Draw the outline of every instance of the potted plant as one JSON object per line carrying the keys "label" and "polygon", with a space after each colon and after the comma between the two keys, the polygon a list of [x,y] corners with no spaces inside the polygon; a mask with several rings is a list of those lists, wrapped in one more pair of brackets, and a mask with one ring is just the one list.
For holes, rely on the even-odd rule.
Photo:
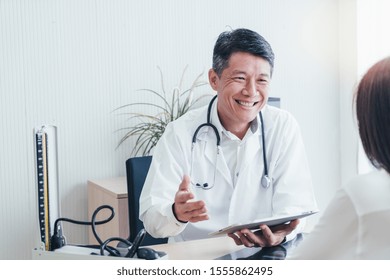
{"label": "potted plant", "polygon": [[[131,103],[123,105],[115,109],[115,111],[131,110],[122,113],[130,116],[128,120],[131,125],[117,130],[125,133],[118,143],[117,148],[127,140],[132,137],[136,137],[135,145],[131,152],[133,156],[140,154],[143,156],[149,155],[156,144],[164,132],[166,125],[170,122],[175,120],[187,112],[201,99],[211,95],[205,94],[194,98],[194,89],[209,84],[202,80],[203,73],[199,74],[192,83],[190,87],[183,90],[182,87],[183,81],[187,67],[184,69],[178,86],[173,88],[168,94],[165,90],[162,70],[158,67],[160,74],[161,92],[151,89],[146,88],[138,90],[155,96],[156,98],[154,103],[143,102]],[[153,115],[136,112],[131,108],[138,106],[153,106],[159,112]]]}

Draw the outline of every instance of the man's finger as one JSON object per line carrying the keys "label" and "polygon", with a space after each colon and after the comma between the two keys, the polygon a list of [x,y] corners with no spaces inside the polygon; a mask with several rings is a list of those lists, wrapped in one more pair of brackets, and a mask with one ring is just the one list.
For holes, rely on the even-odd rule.
{"label": "man's finger", "polygon": [[297,220],[292,220],[289,225],[290,225],[291,230],[293,230],[299,225],[300,221],[299,219],[295,219]]}
{"label": "man's finger", "polygon": [[175,200],[176,203],[184,203],[188,201],[193,199],[194,197],[194,195],[192,193],[183,191],[179,191],[176,195]]}
{"label": "man's finger", "polygon": [[236,245],[243,245],[243,244],[240,238],[238,237],[233,233],[229,233],[228,236],[233,239]]}
{"label": "man's finger", "polygon": [[249,247],[253,247],[254,245],[253,241],[251,240],[247,234],[243,233],[243,231],[238,231],[236,232],[237,234],[244,246]]}
{"label": "man's finger", "polygon": [[262,224],[264,225],[260,225],[260,229],[262,230],[262,234],[267,240],[271,240],[272,236],[273,238],[273,233],[271,229],[266,225]]}
{"label": "man's finger", "polygon": [[194,216],[200,214],[207,212],[206,210],[204,201],[196,201],[192,202],[187,202],[181,205],[182,211],[184,213],[188,213],[194,215]]}
{"label": "man's finger", "polygon": [[183,179],[180,185],[179,186],[179,190],[182,191],[189,191],[190,189],[190,179],[188,175],[184,175],[183,178]]}
{"label": "man's finger", "polygon": [[209,219],[209,216],[206,214],[200,214],[202,215],[195,216],[190,218],[189,221],[190,222],[194,223],[195,222],[204,221]]}

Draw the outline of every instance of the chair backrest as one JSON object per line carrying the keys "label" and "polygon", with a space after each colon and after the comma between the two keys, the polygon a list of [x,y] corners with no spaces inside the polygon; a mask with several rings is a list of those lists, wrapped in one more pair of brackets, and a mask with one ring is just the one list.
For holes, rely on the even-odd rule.
{"label": "chair backrest", "polygon": [[[144,228],[142,221],[139,218],[139,199],[150,165],[152,160],[152,156],[144,156],[140,157],[136,157],[130,158],[126,161],[126,173],[127,181],[128,199],[129,221],[130,233],[129,240],[133,243],[137,234],[140,230]],[[166,238],[154,238],[147,233],[141,245],[147,246],[156,244],[167,243],[168,239]]]}

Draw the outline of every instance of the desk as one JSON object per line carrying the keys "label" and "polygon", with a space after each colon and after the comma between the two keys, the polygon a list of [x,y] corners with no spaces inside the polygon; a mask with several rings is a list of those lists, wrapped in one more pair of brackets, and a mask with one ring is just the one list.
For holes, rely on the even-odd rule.
{"label": "desk", "polygon": [[251,259],[255,260],[262,259],[272,260],[279,259],[285,259],[288,252],[290,252],[303,240],[303,234],[298,234],[296,238],[282,245],[266,248],[247,248],[243,245],[237,246],[231,238],[227,236],[217,237],[205,239],[174,243],[149,246],[147,246],[159,251],[163,251],[168,254],[168,260],[213,260],[218,259],[225,260],[242,258],[243,259]]}
{"label": "desk", "polygon": [[[211,260],[237,251],[245,247],[243,246],[237,246],[231,238],[226,236],[222,237],[219,237],[207,239],[197,240],[182,242],[149,246],[146,247],[165,252],[168,255],[166,259],[171,260]],[[60,249],[59,252],[50,252],[35,250],[33,250],[33,259],[111,259],[115,260],[117,258],[114,257],[90,255],[90,250],[82,248],[78,249],[74,248],[64,250]]]}
{"label": "desk", "polygon": [[222,236],[224,237],[219,237],[189,241],[148,246],[149,247],[159,251],[165,251],[168,255],[168,259],[173,260],[208,260],[215,259],[224,255],[232,253],[244,248],[244,246],[237,246],[232,239],[226,236]]}
{"label": "desk", "polygon": [[[225,260],[244,259],[257,260],[284,259],[289,251],[294,249],[299,242],[304,238],[299,234],[297,238],[282,245],[268,248],[247,248],[242,245],[238,247],[232,239],[226,236],[174,243],[146,246],[152,248],[158,251],[163,251],[168,255],[163,258],[163,260]],[[114,260],[118,258],[114,257],[95,255],[90,255],[91,249],[76,247],[74,248],[62,248],[57,252],[50,252],[33,250],[33,259],[110,259]]]}
{"label": "desk", "polygon": [[[168,255],[166,259],[171,260],[210,260],[235,252],[245,247],[241,246],[237,246],[231,238],[226,236],[222,237],[219,237],[207,239],[197,240],[182,242],[149,246],[146,247],[152,248],[158,251],[163,251]],[[77,247],[64,250],[60,249],[59,252],[42,251],[38,250],[33,250],[33,259],[111,259],[115,260],[115,257],[90,255],[91,250],[83,248],[77,249]]]}

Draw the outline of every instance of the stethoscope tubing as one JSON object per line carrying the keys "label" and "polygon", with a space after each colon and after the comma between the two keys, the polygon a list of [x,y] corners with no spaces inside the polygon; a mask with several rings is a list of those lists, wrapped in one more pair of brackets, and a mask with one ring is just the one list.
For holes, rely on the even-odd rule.
{"label": "stethoscope tubing", "polygon": [[[208,106],[207,115],[207,122],[202,124],[198,126],[193,135],[192,140],[192,146],[194,146],[195,145],[197,136],[200,130],[204,127],[211,127],[213,130],[216,136],[217,144],[217,148],[219,152],[220,142],[220,136],[216,127],[211,122],[211,112],[212,106],[217,97],[217,95],[215,95],[211,100]],[[262,136],[263,156],[264,169],[264,173],[261,180],[261,183],[264,188],[268,188],[270,186],[271,182],[271,181],[268,175],[268,169],[266,153],[265,138],[265,134],[264,123],[263,118],[261,110],[259,113],[260,117],[261,129]]]}

